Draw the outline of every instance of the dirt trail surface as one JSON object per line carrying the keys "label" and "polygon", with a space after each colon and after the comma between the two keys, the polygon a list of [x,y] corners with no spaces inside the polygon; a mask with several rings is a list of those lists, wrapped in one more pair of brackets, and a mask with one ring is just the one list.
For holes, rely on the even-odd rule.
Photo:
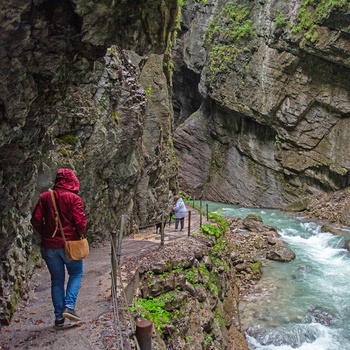
{"label": "dirt trail surface", "polygon": [[[115,324],[111,299],[111,280],[110,276],[111,268],[111,252],[110,241],[103,245],[91,247],[90,254],[84,262],[84,275],[75,310],[83,320],[77,324],[66,319],[64,327],[58,329],[54,325],[54,316],[50,293],[50,277],[45,264],[37,268],[30,281],[30,288],[26,300],[21,300],[18,304],[9,326],[0,326],[0,350],[21,349],[47,349],[54,350],[58,349],[77,350],[117,349],[117,336],[114,330]],[[141,254],[160,246],[160,235],[155,232],[154,226],[132,237],[128,237],[123,240],[121,258]],[[187,218],[183,232],[174,232],[174,224],[166,226],[164,244],[170,241],[187,237]],[[188,206],[191,211],[191,232],[198,232],[200,225],[200,214]],[[202,223],[207,222],[204,217]]]}
{"label": "dirt trail surface", "polygon": [[[112,320],[112,315],[109,297],[110,293],[110,246],[106,245],[91,249],[89,257],[84,261],[84,276],[75,311],[82,317],[82,322],[76,323],[66,320],[64,328],[56,328],[54,324],[54,316],[50,293],[50,276],[45,265],[35,271],[30,282],[30,289],[27,300],[21,300],[9,326],[2,326],[0,333],[0,350],[15,349],[101,349],[102,338],[107,330],[105,326],[102,330],[99,325],[104,323],[100,318],[108,318]],[[112,324],[109,330],[113,333]]]}

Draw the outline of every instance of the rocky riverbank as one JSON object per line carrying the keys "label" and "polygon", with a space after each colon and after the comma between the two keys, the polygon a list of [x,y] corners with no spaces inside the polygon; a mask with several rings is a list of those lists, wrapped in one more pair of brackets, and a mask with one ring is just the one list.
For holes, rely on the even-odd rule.
{"label": "rocky riverbank", "polygon": [[[252,287],[261,277],[263,264],[268,260],[291,261],[296,256],[280,238],[275,228],[264,224],[259,216],[249,215],[244,219],[227,219],[228,225],[225,235],[216,235],[214,230],[209,234],[196,234],[171,242],[164,247],[142,255],[126,258],[123,263],[122,274],[132,279],[133,273],[129,272],[137,270],[139,284],[135,290],[135,301],[151,300],[153,310],[158,301],[163,301],[165,312],[170,315],[167,321],[159,320],[159,316],[143,309],[143,315],[155,322],[158,333],[154,338],[153,349],[224,349],[247,350],[248,346],[240,326],[239,307],[240,296],[251,293]],[[134,314],[135,320],[142,314],[140,310]],[[130,279],[124,284],[135,284]]]}
{"label": "rocky riverbank", "polygon": [[[175,242],[161,253],[152,254],[144,258],[143,262],[137,261],[141,274],[141,284],[139,297],[156,297],[170,290],[177,290],[182,299],[187,300],[187,313],[185,318],[176,318],[173,323],[167,325],[165,334],[160,342],[164,349],[186,349],[203,348],[203,344],[207,342],[210,349],[247,349],[247,344],[240,326],[239,311],[238,305],[240,299],[261,293],[258,282],[261,277],[263,266],[268,268],[269,260],[288,262],[294,259],[295,255],[281,239],[275,228],[265,225],[259,217],[254,215],[250,215],[243,219],[228,219],[229,227],[225,236],[226,248],[229,248],[229,254],[223,252],[220,256],[221,264],[217,265],[213,264],[212,254],[217,243],[211,239],[207,240],[202,237],[190,237],[191,242]],[[216,317],[214,311],[218,305],[224,306],[226,302],[224,298],[220,299],[220,292],[215,298],[210,292],[210,287],[204,283],[204,288],[199,291],[195,288],[193,282],[186,277],[186,272],[179,273],[179,267],[191,268],[200,266],[204,263],[210,271],[215,271],[215,276],[220,276],[219,280],[231,281],[236,287],[231,291],[235,297],[231,301],[234,311],[224,315],[234,321],[226,325],[226,329],[235,329],[235,332],[217,333],[216,328]],[[306,207],[296,213],[296,214],[316,220],[321,220],[331,227],[339,228],[345,224],[349,196],[346,190],[308,199]],[[165,283],[161,274],[170,273],[169,266],[169,258],[176,273]],[[228,264],[231,274],[230,279],[223,278],[224,265],[223,261]],[[211,302],[198,308],[198,295]],[[179,307],[180,301],[171,304],[169,308],[173,311]],[[196,251],[197,244],[203,248]],[[228,337],[234,340],[231,344]],[[199,278],[199,282],[203,283],[203,279]],[[196,273],[201,274],[198,268]],[[191,344],[188,339],[193,339]]]}
{"label": "rocky riverbank", "polygon": [[337,191],[328,193],[324,193],[318,196],[314,196],[309,198],[307,202],[307,206],[298,214],[309,217],[322,220],[334,225],[341,225],[350,226],[350,192],[348,188]]}

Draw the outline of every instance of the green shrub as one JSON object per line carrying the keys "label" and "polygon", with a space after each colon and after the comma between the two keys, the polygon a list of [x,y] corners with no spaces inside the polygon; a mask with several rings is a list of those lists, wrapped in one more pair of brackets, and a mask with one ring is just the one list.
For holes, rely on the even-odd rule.
{"label": "green shrub", "polygon": [[222,216],[216,213],[209,213],[208,215],[209,219],[213,220],[214,221],[218,224],[219,224],[220,228],[223,234],[224,233],[228,230],[229,225],[226,219]]}
{"label": "green shrub", "polygon": [[217,13],[209,24],[205,34],[205,44],[208,48],[209,54],[209,70],[214,77],[218,74],[226,71],[235,61],[237,54],[242,51],[238,46],[239,42],[244,38],[248,38],[254,34],[253,23],[249,17],[250,11],[247,7],[240,5],[234,2],[225,5],[221,13]]}
{"label": "green shrub", "polygon": [[253,273],[254,273],[258,272],[262,270],[262,263],[259,261],[256,262],[251,264],[250,267]]}
{"label": "green shrub", "polygon": [[278,28],[285,27],[287,26],[289,22],[288,21],[283,13],[279,13],[275,19],[276,27]]}
{"label": "green shrub", "polygon": [[230,45],[216,44],[210,52],[210,56],[209,69],[212,74],[216,75],[225,71],[229,68],[231,64],[235,62],[236,56],[239,50],[235,45]]}
{"label": "green shrub", "polygon": [[295,34],[304,33],[304,37],[308,40],[312,42],[316,41],[318,37],[315,27],[316,24],[321,23],[323,19],[327,18],[332,10],[339,10],[349,5],[347,0],[303,0],[300,6],[299,11],[297,17],[297,23],[293,27],[291,32]]}
{"label": "green shrub", "polygon": [[161,330],[164,324],[171,320],[171,313],[164,309],[165,301],[158,298],[151,297],[147,299],[139,299],[134,302],[134,307],[131,307],[130,310],[139,312],[143,317],[154,323],[155,326],[161,335],[162,334]]}
{"label": "green shrub", "polygon": [[219,229],[216,225],[210,224],[205,224],[201,226],[201,231],[206,234],[218,238],[220,237],[221,233]]}

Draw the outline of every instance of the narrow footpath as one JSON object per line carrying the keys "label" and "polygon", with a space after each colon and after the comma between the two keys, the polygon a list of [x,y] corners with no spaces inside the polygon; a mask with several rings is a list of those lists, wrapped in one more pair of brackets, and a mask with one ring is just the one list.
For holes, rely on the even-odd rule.
{"label": "narrow footpath", "polygon": [[[84,276],[76,307],[77,314],[82,317],[82,322],[76,323],[66,320],[64,328],[56,328],[54,324],[54,318],[50,292],[50,276],[44,264],[36,269],[29,283],[29,291],[27,297],[19,302],[9,326],[0,326],[0,350],[20,349],[55,350],[83,350],[118,349],[114,327],[113,307],[111,300],[111,250],[110,241],[98,246],[91,245],[90,254],[84,262]],[[136,256],[160,247],[160,235],[156,233],[155,227],[151,227],[132,237],[126,237],[122,242],[121,263],[126,256]],[[187,237],[188,220],[186,219],[184,231],[174,231],[174,223],[165,227],[164,245],[171,241]],[[188,206],[191,213],[191,233],[198,232],[200,225],[200,217],[199,212]],[[202,217],[203,223],[207,220]]]}

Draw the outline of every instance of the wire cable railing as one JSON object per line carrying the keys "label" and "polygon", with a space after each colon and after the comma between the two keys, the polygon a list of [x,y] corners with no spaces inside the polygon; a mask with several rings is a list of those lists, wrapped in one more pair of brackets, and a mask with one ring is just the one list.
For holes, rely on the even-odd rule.
{"label": "wire cable railing", "polygon": [[[130,313],[129,307],[123,286],[122,275],[120,264],[120,256],[118,256],[118,242],[114,239],[112,234],[111,245],[111,262],[112,266],[111,281],[111,295],[113,307],[114,321],[114,328],[119,344],[119,350],[131,350],[133,349],[140,350],[138,342],[136,338],[136,333],[133,318]],[[133,343],[133,346],[130,344]]]}

